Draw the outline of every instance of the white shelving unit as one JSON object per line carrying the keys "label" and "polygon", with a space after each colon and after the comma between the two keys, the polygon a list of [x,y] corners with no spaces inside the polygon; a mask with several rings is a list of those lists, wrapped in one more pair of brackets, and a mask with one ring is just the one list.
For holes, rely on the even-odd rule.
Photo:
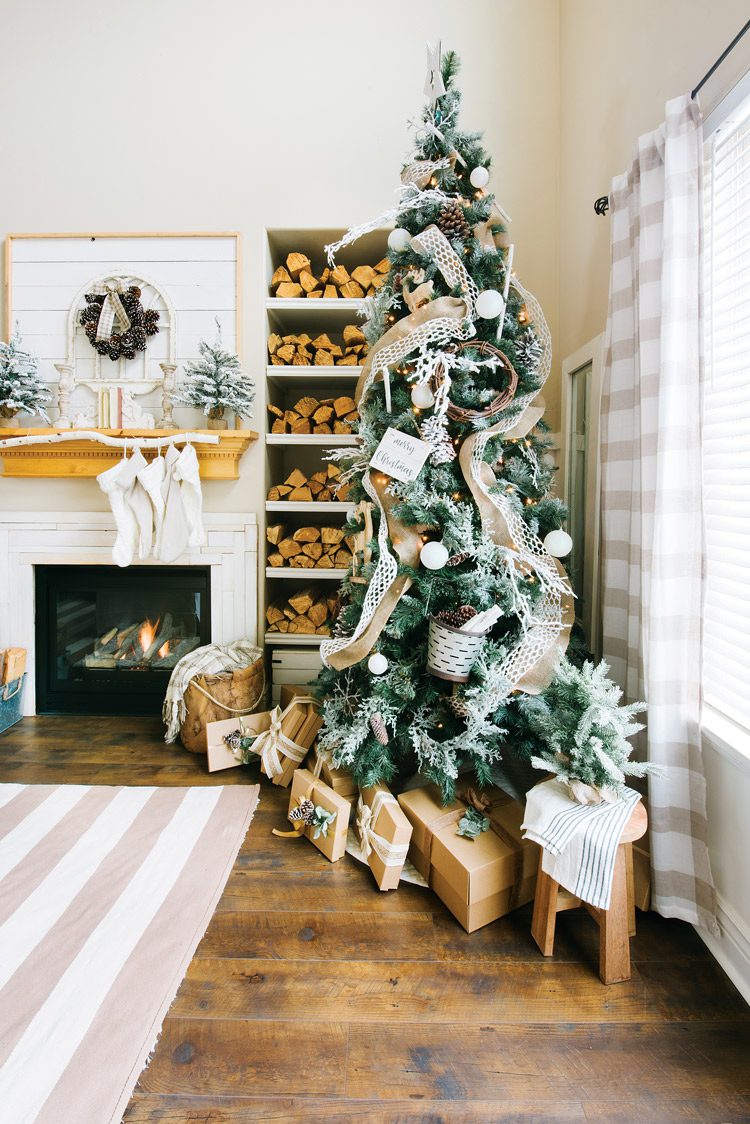
{"label": "white shelving unit", "polygon": [[[272,331],[280,335],[308,333],[311,337],[326,331],[333,338],[341,332],[346,324],[361,323],[363,301],[337,298],[299,299],[276,298],[269,295],[264,301],[265,325],[263,364],[266,370],[266,401],[282,408],[290,408],[297,399],[307,393],[320,397],[353,393],[362,369],[358,366],[314,366],[304,367],[269,365],[265,341]],[[325,463],[325,449],[355,444],[355,435],[302,434],[271,434],[269,417],[266,423],[266,493],[272,485],[281,483],[296,466],[309,475]],[[276,268],[284,263],[289,252],[298,251],[310,257],[314,271],[322,269],[325,263],[325,245],[338,239],[344,230],[327,229],[268,229],[265,238],[265,266],[266,292]],[[354,508],[354,504],[334,502],[291,503],[284,501],[266,501],[267,522],[286,522],[291,527],[345,522]],[[262,611],[263,619],[269,602],[294,588],[319,582],[339,583],[347,572],[342,569],[305,569],[290,567],[265,567],[265,599]],[[360,264],[374,264],[386,255],[388,232],[378,231],[364,237],[354,246],[345,248],[336,259],[350,269]],[[272,633],[266,633],[265,641],[268,647],[319,647],[321,637],[307,634]]]}

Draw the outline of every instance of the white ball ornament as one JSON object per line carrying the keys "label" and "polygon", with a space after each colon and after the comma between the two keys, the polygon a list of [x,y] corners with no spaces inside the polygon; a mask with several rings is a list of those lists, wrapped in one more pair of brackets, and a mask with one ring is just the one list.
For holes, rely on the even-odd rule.
{"label": "white ball ornament", "polygon": [[490,176],[486,167],[482,166],[477,166],[472,171],[470,175],[470,182],[472,186],[478,189],[483,189],[488,184]]}
{"label": "white ball ornament", "polygon": [[395,252],[401,252],[407,249],[411,242],[411,235],[405,228],[395,228],[388,236],[387,243],[389,248]]}
{"label": "white ball ornament", "polygon": [[543,545],[548,554],[554,557],[559,558],[567,556],[570,552],[573,546],[573,541],[570,535],[562,529],[557,529],[548,533],[543,540]]}
{"label": "white ball ornament", "polygon": [[433,393],[428,384],[421,384],[413,387],[411,394],[411,399],[414,406],[421,409],[426,409],[434,405],[435,398]]}
{"label": "white ball ornament", "polygon": [[503,298],[499,291],[490,289],[480,293],[476,301],[476,312],[479,317],[485,319],[493,319],[499,316],[503,309]]}
{"label": "white ball ornament", "polygon": [[442,542],[436,542],[432,541],[425,544],[422,548],[420,554],[420,561],[422,565],[428,569],[435,570],[442,569],[446,564],[450,556],[449,552]]}
{"label": "white ball ornament", "polygon": [[368,661],[368,670],[374,675],[382,675],[387,671],[389,664],[387,659],[381,652],[375,652],[370,657]]}

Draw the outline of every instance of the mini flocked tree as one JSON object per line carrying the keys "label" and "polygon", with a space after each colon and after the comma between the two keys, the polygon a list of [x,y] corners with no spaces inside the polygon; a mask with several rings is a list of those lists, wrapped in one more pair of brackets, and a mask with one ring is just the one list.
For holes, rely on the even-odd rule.
{"label": "mini flocked tree", "polygon": [[[402,171],[397,208],[354,230],[328,249],[331,263],[337,250],[363,234],[391,223],[388,279],[366,305],[369,351],[357,389],[359,446],[333,452],[358,507],[347,531],[356,535],[355,571],[343,581],[337,631],[320,646],[325,665],[315,687],[323,703],[322,745],[363,784],[394,780],[419,769],[451,796],[459,772],[471,767],[480,783],[496,780],[517,793],[536,767],[557,773],[590,796],[622,787],[626,774],[642,775],[647,766],[629,760],[634,707],[619,707],[619,690],[606,678],[607,666],[575,665],[565,655],[574,614],[571,587],[559,558],[569,549],[563,504],[550,494],[554,470],[538,395],[550,370],[550,338],[540,306],[514,275],[504,213],[486,188],[490,161],[478,134],[461,131],[458,122],[457,57],[449,52],[441,64],[433,57],[427,88],[430,99],[417,126],[416,147]],[[420,471],[384,471],[369,464],[390,427],[403,448],[403,438],[426,442],[427,459]],[[375,527],[368,542],[364,526]]]}
{"label": "mini flocked tree", "polygon": [[18,413],[38,415],[49,424],[51,423],[45,408],[51,397],[46,384],[39,374],[37,358],[22,348],[19,330],[17,325],[10,342],[0,341],[0,419],[13,420]]}
{"label": "mini flocked tree", "polygon": [[222,344],[220,327],[217,319],[217,336],[213,345],[202,339],[199,344],[200,359],[187,364],[185,368],[186,379],[181,388],[172,397],[173,403],[201,409],[209,419],[209,426],[215,428],[226,428],[225,411],[230,410],[240,417],[252,418],[252,406],[255,396],[255,389],[253,379],[241,369],[239,358],[225,349]]}

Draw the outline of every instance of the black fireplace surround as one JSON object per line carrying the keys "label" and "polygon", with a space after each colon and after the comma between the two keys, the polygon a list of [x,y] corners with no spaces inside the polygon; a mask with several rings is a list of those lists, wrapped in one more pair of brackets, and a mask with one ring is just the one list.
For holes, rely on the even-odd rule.
{"label": "black fireplace surround", "polygon": [[181,657],[198,646],[210,643],[210,566],[181,567],[133,566],[123,570],[115,566],[35,566],[35,634],[36,708],[38,714],[123,715],[159,715],[172,668]]}

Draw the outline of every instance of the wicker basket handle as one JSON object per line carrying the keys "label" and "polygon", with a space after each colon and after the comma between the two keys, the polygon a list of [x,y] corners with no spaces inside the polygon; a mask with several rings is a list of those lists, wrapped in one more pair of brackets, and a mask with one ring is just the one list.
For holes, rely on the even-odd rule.
{"label": "wicker basket handle", "polygon": [[265,672],[264,667],[261,677],[261,689],[256,699],[249,707],[240,709],[229,707],[216,698],[206,689],[199,684],[196,679],[191,680],[191,685],[217,706],[228,713],[240,716],[247,715],[253,712],[255,708],[263,698],[266,689]]}

